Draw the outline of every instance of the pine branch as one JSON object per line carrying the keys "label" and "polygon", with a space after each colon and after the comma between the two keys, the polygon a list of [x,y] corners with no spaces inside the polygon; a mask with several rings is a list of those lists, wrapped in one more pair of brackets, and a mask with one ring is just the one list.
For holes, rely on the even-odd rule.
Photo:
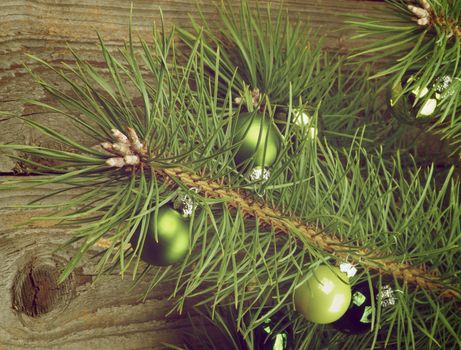
{"label": "pine branch", "polygon": [[[304,100],[274,82],[275,91],[284,91],[284,117],[276,119],[270,95],[262,112],[279,128],[284,140],[265,183],[251,181],[235,162],[235,121],[242,108],[233,104],[235,87],[231,79],[224,88],[218,83],[229,67],[221,69],[220,46],[212,52],[204,40],[191,40],[191,51],[183,64],[177,63],[173,43],[176,36],[154,31],[152,48],[143,41],[136,52],[132,39],[121,52],[122,61],[101,45],[108,72],[103,74],[75,54],[76,64],[57,68],[38,60],[58,74],[68,85],[68,91],[34,75],[38,83],[55,98],[56,103],[31,102],[49,111],[67,116],[104,148],[91,148],[33,121],[30,125],[65,146],[65,150],[19,145],[0,145],[0,149],[14,149],[24,154],[23,159],[31,161],[32,172],[46,175],[10,180],[0,187],[4,190],[56,184],[79,191],[70,200],[52,207],[56,211],[40,219],[54,220],[73,229],[73,238],[68,243],[80,246],[60,278],[65,278],[94,245],[107,247],[97,253],[99,273],[114,271],[132,274],[135,280],[151,279],[146,294],[165,279],[176,282],[171,294],[179,298],[175,310],[181,311],[185,301],[192,299],[216,309],[219,304],[233,304],[240,321],[250,308],[268,306],[293,310],[292,296],[295,288],[309,269],[338,257],[356,260],[363,268],[353,282],[367,280],[378,288],[385,282],[394,285],[398,306],[377,311],[374,317],[374,330],[356,343],[322,326],[314,326],[297,316],[298,349],[325,348],[329,345],[353,344],[358,348],[401,346],[407,348],[438,344],[460,344],[458,311],[460,264],[460,214],[459,182],[452,179],[452,169],[441,182],[435,182],[434,167],[422,169],[411,160],[402,162],[396,149],[392,158],[385,158],[381,152],[370,153],[371,142],[356,130],[357,124],[353,122],[359,113],[373,113],[369,105],[375,100],[366,85],[343,79],[341,70],[315,60],[306,67],[313,71],[321,70],[300,82],[306,90],[299,93],[318,103],[307,107]],[[135,232],[144,237],[153,214],[162,206],[172,202],[177,192],[196,186],[202,191],[196,197],[198,207],[191,219],[191,247],[183,262],[166,268],[145,267],[140,260],[141,241],[135,248],[129,243]],[[312,124],[319,129],[319,136],[309,134],[293,120],[300,109],[312,111]],[[321,123],[327,113],[342,134],[351,135],[340,145],[328,123]],[[44,200],[64,190],[44,194]],[[345,92],[342,83],[353,87],[353,91]],[[37,208],[39,199],[24,207]],[[330,337],[319,338],[325,330]]]}
{"label": "pine branch", "polygon": [[[282,119],[286,119],[290,96],[294,97],[308,114],[317,113],[324,132],[330,136],[330,142],[333,143],[333,134],[338,140],[341,145],[347,144],[355,131],[366,122],[376,124],[381,123],[380,127],[367,129],[368,139],[384,136],[383,123],[379,119],[379,112],[364,110],[373,107],[366,103],[357,104],[358,100],[366,101],[374,98],[376,86],[368,80],[369,72],[365,66],[346,69],[340,56],[333,56],[321,51],[323,39],[319,32],[315,32],[305,23],[299,20],[290,20],[282,5],[275,9],[271,7],[264,8],[256,4],[256,8],[252,9],[248,0],[242,0],[238,9],[225,1],[212,3],[217,7],[220,23],[218,33],[210,28],[205,13],[198,9],[202,19],[200,23],[192,20],[193,30],[189,31],[182,28],[177,28],[180,39],[192,49],[198,42],[203,46],[202,59],[206,68],[204,72],[220,97],[226,97],[230,89],[234,107],[251,110],[256,107],[263,108],[267,99]],[[247,101],[243,98],[247,89],[253,95]],[[365,113],[368,118],[361,118]],[[392,142],[389,138],[387,144]]]}
{"label": "pine branch", "polygon": [[[181,168],[171,168],[155,169],[154,173],[162,179],[178,179],[181,183],[190,188],[194,187],[200,189],[199,193],[208,198],[223,199],[228,207],[242,210],[244,214],[258,219],[264,225],[270,226],[280,233],[289,235],[294,231],[317,247],[338,257],[346,260],[352,258],[355,263],[366,265],[370,269],[378,272],[383,275],[390,275],[414,286],[431,291],[437,291],[442,297],[450,299],[458,299],[460,295],[459,291],[447,287],[438,281],[436,273],[429,273],[425,266],[413,266],[408,263],[398,263],[385,257],[375,256],[379,249],[363,248],[356,246],[352,247],[332,235],[292,217],[288,217],[284,213],[277,209],[255,200],[254,196],[239,190],[232,190],[222,182],[207,181],[205,174],[195,174]],[[346,253],[342,252],[346,244],[351,250]],[[170,185],[176,183],[169,181]]]}
{"label": "pine branch", "polygon": [[[375,253],[380,251],[377,247],[367,248],[360,247],[360,243],[353,245],[341,241],[336,236],[319,229],[313,225],[309,225],[297,218],[288,216],[282,211],[255,199],[255,196],[248,192],[240,190],[234,190],[225,184],[224,178],[220,181],[208,181],[205,172],[193,173],[183,168],[177,167],[167,167],[163,168],[150,168],[152,173],[174,189],[178,181],[188,188],[198,188],[200,194],[207,198],[224,200],[228,208],[241,209],[245,216],[256,217],[261,225],[270,227],[278,233],[289,235],[295,232],[307,241],[326,252],[331,253],[336,257],[346,260],[351,259],[357,264],[366,265],[369,269],[374,270],[383,275],[390,275],[416,287],[438,292],[442,298],[456,299],[460,298],[460,292],[447,287],[438,281],[438,274],[434,272],[430,273],[425,266],[413,266],[406,262],[398,263],[386,257]],[[109,158],[105,163],[116,168],[124,168],[130,172],[144,166],[148,172],[150,167],[146,162],[147,154],[134,129],[128,128],[127,136],[115,129],[111,130],[117,141],[125,143],[127,150],[122,156],[133,155],[139,160],[134,164],[122,161],[121,165],[112,164],[114,158]],[[119,151],[113,149],[112,143],[104,142],[105,149],[119,156]],[[342,252],[345,246],[349,247],[347,252]],[[100,242],[99,246],[104,246],[104,242]],[[172,179],[176,181],[167,181]]]}
{"label": "pine branch", "polygon": [[[387,62],[371,78],[381,78],[381,86],[394,90],[400,85],[405,86],[397,95],[393,94],[389,109],[394,110],[395,104],[402,100],[406,100],[412,91],[427,89],[427,95],[417,95],[409,108],[395,110],[394,115],[403,114],[400,119],[409,120],[434,133],[442,139],[448,139],[452,154],[461,155],[461,124],[459,116],[461,111],[460,87],[461,71],[459,67],[461,52],[461,32],[459,20],[461,11],[459,2],[447,0],[438,1],[422,0],[417,3],[409,0],[388,0],[390,16],[386,15],[384,18],[371,18],[363,17],[347,22],[359,29],[356,38],[369,37],[373,39],[371,43],[357,49],[351,57],[362,63],[375,61],[380,58]],[[430,101],[436,101],[435,110],[428,116],[419,115],[419,108]],[[451,83],[440,92],[438,80],[449,79]]]}
{"label": "pine branch", "polygon": [[461,41],[461,29],[458,22],[448,14],[448,16],[436,16],[434,12],[431,12],[430,23],[434,23],[432,24],[440,27],[445,31],[451,34],[457,39]]}

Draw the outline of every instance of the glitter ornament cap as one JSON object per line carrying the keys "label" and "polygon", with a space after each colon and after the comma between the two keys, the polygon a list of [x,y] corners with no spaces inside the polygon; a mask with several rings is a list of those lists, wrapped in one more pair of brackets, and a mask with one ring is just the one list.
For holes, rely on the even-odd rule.
{"label": "glitter ornament cap", "polygon": [[433,89],[438,93],[442,93],[448,89],[452,83],[453,82],[451,77],[447,75],[445,75],[436,79],[433,85]]}
{"label": "glitter ornament cap", "polygon": [[460,91],[461,79],[457,77],[456,76],[453,80],[451,77],[447,76],[443,76],[440,80],[441,81],[437,80],[433,87],[436,92],[436,98],[438,98],[438,100],[443,100],[452,96]]}
{"label": "glitter ornament cap", "polygon": [[249,180],[252,182],[259,181],[266,182],[270,177],[270,171],[265,167],[258,166],[254,168],[253,168],[250,173],[249,176]]}
{"label": "glitter ornament cap", "polygon": [[381,305],[383,308],[391,306],[394,306],[396,302],[396,299],[394,295],[394,291],[390,285],[384,285],[381,290],[380,296],[381,300]]}
{"label": "glitter ornament cap", "polygon": [[[190,217],[196,208],[197,204],[188,193],[181,193],[176,196],[176,198],[173,204],[174,208],[180,212],[183,217]],[[198,189],[194,187],[193,187],[188,190],[193,192],[198,193]]]}

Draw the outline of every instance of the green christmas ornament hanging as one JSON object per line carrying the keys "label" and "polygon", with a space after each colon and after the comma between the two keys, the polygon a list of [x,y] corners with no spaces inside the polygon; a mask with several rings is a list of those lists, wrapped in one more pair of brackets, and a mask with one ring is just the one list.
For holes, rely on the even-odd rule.
{"label": "green christmas ornament hanging", "polygon": [[[150,215],[150,219],[141,253],[141,259],[149,264],[157,266],[165,266],[174,264],[182,260],[188,251],[190,239],[189,236],[189,220],[182,216],[180,212],[166,205],[158,208],[158,214],[155,218],[155,211]],[[131,238],[131,244],[134,250],[137,247],[140,236],[140,229],[138,229]],[[158,241],[155,238],[155,231],[157,229]]]}
{"label": "green christmas ornament hanging", "polygon": [[336,267],[324,265],[320,265],[313,270],[309,276],[301,285],[297,287],[294,293],[295,309],[303,315],[308,320],[315,323],[324,324],[331,323],[342,317],[349,307],[351,299],[351,290],[348,275]]}
{"label": "green christmas ornament hanging", "polygon": [[[413,118],[426,118],[431,117],[437,114],[438,107],[443,103],[443,101],[453,93],[452,84],[452,79],[448,76],[444,76],[437,78],[431,86],[418,86],[417,79],[413,76],[411,76],[400,83],[396,83],[392,88],[391,93],[390,104],[395,117],[409,121],[413,121]],[[409,92],[402,94],[403,90],[408,84],[412,84],[413,88]]]}
{"label": "green christmas ornament hanging", "polygon": [[279,132],[271,119],[258,112],[256,113],[241,113],[237,119],[233,143],[238,145],[234,158],[237,166],[251,159],[253,166],[258,166],[267,167],[273,164],[275,161],[281,146],[281,141]]}
{"label": "green christmas ornament hanging", "polygon": [[292,136],[288,139],[289,143],[288,153],[291,155],[298,153],[301,149],[301,147],[308,147],[312,145],[316,140],[318,136],[318,128],[316,127],[312,116],[308,111],[301,108],[292,110],[294,111],[291,114]]}
{"label": "green christmas ornament hanging", "polygon": [[318,130],[315,126],[314,121],[313,123],[313,118],[308,112],[301,109],[295,109],[293,112],[293,123],[299,128],[303,131],[304,137],[312,141],[316,139],[318,134]]}

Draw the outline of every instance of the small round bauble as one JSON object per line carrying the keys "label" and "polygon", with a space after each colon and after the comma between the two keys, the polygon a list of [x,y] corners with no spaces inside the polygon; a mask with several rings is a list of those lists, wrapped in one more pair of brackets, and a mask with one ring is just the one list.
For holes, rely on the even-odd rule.
{"label": "small round bauble", "polygon": [[400,119],[403,119],[407,121],[414,122],[413,118],[430,117],[436,114],[436,110],[439,103],[438,99],[436,97],[441,95],[425,87],[416,86],[410,91],[401,96],[402,93],[405,86],[416,80],[411,76],[403,82],[394,84],[391,91],[391,96],[390,103],[394,116]]}
{"label": "small round bauble", "polygon": [[[371,291],[368,281],[366,281],[352,287],[352,300],[348,309],[344,315],[338,320],[332,324],[335,328],[344,333],[349,334],[357,334],[369,332],[371,329],[372,319],[375,312],[378,289],[373,287]],[[372,302],[373,297],[376,301]]]}
{"label": "small round bauble", "polygon": [[238,144],[237,151],[234,158],[237,165],[238,165],[252,158],[254,166],[271,166],[275,161],[281,145],[280,136],[276,127],[271,119],[266,117],[259,113],[241,113],[237,119],[233,143]]}
{"label": "small round bauble", "polygon": [[[179,212],[167,206],[163,206],[158,209],[157,219],[154,212],[152,212],[147,230],[141,255],[141,259],[147,263],[152,265],[161,266],[171,265],[180,261],[185,257],[189,247],[189,227],[188,220],[181,216]],[[131,237],[131,243],[134,250],[137,246],[140,235],[139,228]],[[158,241],[155,240],[155,226],[157,230]]]}
{"label": "small round bauble", "polygon": [[331,323],[341,318],[349,307],[351,299],[351,289],[347,274],[341,271],[336,267],[324,265],[320,265],[313,270],[308,278],[301,285],[297,287],[294,293],[295,309],[302,314],[308,320],[315,323],[324,324]]}
{"label": "small round bauble", "polygon": [[287,330],[277,331],[275,328],[276,322],[268,318],[260,325],[253,330],[253,350],[283,350],[288,349],[289,334]]}

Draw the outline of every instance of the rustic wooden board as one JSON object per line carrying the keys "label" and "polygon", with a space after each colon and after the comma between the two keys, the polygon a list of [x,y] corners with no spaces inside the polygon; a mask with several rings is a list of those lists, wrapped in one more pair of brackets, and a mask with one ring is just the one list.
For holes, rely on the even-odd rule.
{"label": "rustic wooden board", "polygon": [[[85,259],[68,282],[60,286],[55,283],[56,276],[75,251],[71,248],[56,252],[52,251],[69,237],[69,233],[60,228],[43,225],[32,225],[17,229],[16,224],[38,212],[8,209],[8,205],[25,202],[46,192],[42,189],[24,192],[12,191],[0,192],[0,304],[0,349],[162,349],[161,341],[181,344],[185,331],[190,330],[190,323],[184,316],[174,315],[166,316],[173,302],[166,300],[170,286],[165,285],[153,292],[144,303],[139,300],[147,286],[145,281],[130,291],[131,280],[122,280],[117,274],[102,277],[94,284],[94,264],[89,258]],[[27,64],[36,73],[42,69],[27,57],[26,53],[34,54],[54,63],[71,60],[67,45],[77,49],[84,58],[97,65],[103,60],[96,45],[96,31],[101,33],[110,50],[117,50],[127,38],[130,6],[130,1],[118,0],[8,0],[0,2],[0,111],[9,111],[24,116],[29,116],[65,131],[69,125],[58,116],[41,111],[24,104],[22,98],[48,99],[43,90],[32,82],[23,65]],[[342,52],[359,43],[349,41],[350,30],[341,30],[344,12],[375,13],[384,10],[384,4],[378,1],[328,0],[286,0],[284,5],[292,16],[307,20],[324,35],[327,49]],[[134,0],[133,26],[142,38],[148,39],[154,21],[159,21],[159,6],[162,10],[168,29],[174,24],[188,25],[188,15],[196,13],[196,2],[184,0]],[[3,119],[0,115],[0,143],[23,143],[35,145],[49,145],[49,140],[27,129],[20,120]],[[10,173],[16,164],[0,154],[0,173]],[[206,2],[202,8],[211,22],[216,18],[215,9]],[[46,78],[55,81],[54,75],[44,72]],[[66,200],[65,195],[54,200]],[[271,1],[275,6],[281,1]]]}
{"label": "rustic wooden board", "polygon": [[[0,349],[94,349],[164,349],[162,342],[181,345],[184,330],[190,330],[190,322],[187,317],[176,314],[165,316],[171,310],[172,302],[167,299],[172,286],[166,285],[150,294],[146,301],[140,300],[147,287],[147,281],[143,281],[131,291],[132,281],[129,277],[122,280],[118,274],[102,276],[95,282],[94,262],[88,256],[64,284],[57,286],[55,281],[60,270],[76,251],[72,248],[53,252],[69,237],[69,233],[64,230],[46,223],[31,225],[22,228],[14,227],[34,215],[43,214],[39,211],[12,210],[5,207],[11,205],[24,203],[46,192],[46,189],[23,192],[17,191],[0,191],[0,255],[2,263],[0,267],[0,343]],[[65,201],[69,196],[62,195],[52,200]]]}

